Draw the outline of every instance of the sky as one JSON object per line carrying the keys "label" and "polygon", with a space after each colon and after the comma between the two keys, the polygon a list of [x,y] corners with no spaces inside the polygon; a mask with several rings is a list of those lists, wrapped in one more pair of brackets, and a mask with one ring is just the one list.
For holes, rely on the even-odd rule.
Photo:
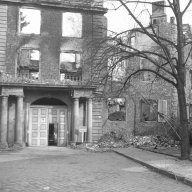
{"label": "sky", "polygon": [[[119,3],[115,3],[107,2],[103,5],[107,8],[108,8],[108,12],[105,16],[107,17],[108,21],[108,30],[115,32],[121,32],[134,27],[136,25],[128,14],[126,10],[122,7],[115,11],[116,10],[112,10],[119,5]],[[147,25],[149,24],[149,15],[148,11],[143,11],[141,14],[141,10],[143,10],[143,6],[140,5],[140,7],[138,6],[135,12],[136,15],[140,15],[139,16],[143,24]],[[191,5],[186,13],[183,18],[183,23],[192,25],[192,5]],[[169,23],[170,20],[170,17],[174,15],[173,14],[170,9],[166,8],[165,11],[167,15],[167,19]],[[190,0],[180,0],[181,5],[181,9],[183,9],[186,5],[186,3]],[[150,12],[151,15],[152,9],[150,4],[148,7],[144,7]],[[135,8],[135,4],[134,6],[132,5],[133,10]],[[152,1],[154,2],[154,0],[149,0]]]}

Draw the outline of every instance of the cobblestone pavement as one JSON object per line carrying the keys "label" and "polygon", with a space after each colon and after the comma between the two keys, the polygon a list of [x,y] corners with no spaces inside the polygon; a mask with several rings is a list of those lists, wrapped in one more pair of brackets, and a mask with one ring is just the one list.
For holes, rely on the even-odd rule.
{"label": "cobblestone pavement", "polygon": [[43,192],[47,191],[52,192],[182,192],[191,192],[192,188],[156,173],[152,172],[144,167],[116,154],[112,152],[102,153],[93,153],[63,148],[47,148],[49,149],[26,148],[24,151],[15,153],[4,154],[0,154],[0,192]]}

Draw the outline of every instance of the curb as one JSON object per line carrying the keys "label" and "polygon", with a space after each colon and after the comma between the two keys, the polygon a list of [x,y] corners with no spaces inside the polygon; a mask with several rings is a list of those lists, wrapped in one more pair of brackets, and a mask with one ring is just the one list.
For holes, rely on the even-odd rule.
{"label": "curb", "polygon": [[[147,151],[155,153],[164,155],[172,157],[179,159],[180,159],[180,156],[178,155],[179,156],[175,155],[166,153],[159,151],[157,151],[153,150],[140,147],[135,147],[138,149]],[[190,159],[187,160],[192,161],[191,157]]]}
{"label": "curb", "polygon": [[155,172],[159,173],[173,179],[177,181],[179,181],[191,187],[192,187],[192,181],[182,176],[174,174],[175,173],[162,169],[158,168],[142,161],[126,155],[122,153],[118,152],[114,150],[112,150],[113,152],[126,158],[136,162],[137,163],[138,163],[150,169]]}

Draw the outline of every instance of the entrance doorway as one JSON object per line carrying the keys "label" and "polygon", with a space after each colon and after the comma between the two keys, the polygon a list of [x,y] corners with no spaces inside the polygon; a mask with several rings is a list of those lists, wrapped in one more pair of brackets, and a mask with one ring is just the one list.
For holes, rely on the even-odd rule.
{"label": "entrance doorway", "polygon": [[58,133],[57,132],[58,130],[56,124],[52,123],[49,123],[49,127],[48,138],[48,146],[57,146],[58,141],[57,143],[58,136],[57,138]]}
{"label": "entrance doorway", "polygon": [[33,105],[30,109],[29,133],[28,139],[29,146],[63,146],[67,144],[67,108],[65,105],[61,106],[48,106]]}

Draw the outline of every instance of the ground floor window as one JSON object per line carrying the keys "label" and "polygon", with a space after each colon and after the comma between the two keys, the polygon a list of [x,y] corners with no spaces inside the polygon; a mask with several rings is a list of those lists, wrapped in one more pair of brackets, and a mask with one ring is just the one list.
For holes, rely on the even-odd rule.
{"label": "ground floor window", "polygon": [[152,121],[165,122],[167,117],[167,100],[157,100],[147,99],[143,99],[142,98],[140,107],[141,115],[141,121],[143,122],[148,121]]}
{"label": "ground floor window", "polygon": [[157,114],[158,108],[158,104],[156,100],[141,100],[141,121],[157,121],[158,117],[158,112]]}
{"label": "ground floor window", "polygon": [[108,119],[112,121],[125,121],[126,113],[125,102],[125,98],[108,98],[107,105],[108,103]]}

